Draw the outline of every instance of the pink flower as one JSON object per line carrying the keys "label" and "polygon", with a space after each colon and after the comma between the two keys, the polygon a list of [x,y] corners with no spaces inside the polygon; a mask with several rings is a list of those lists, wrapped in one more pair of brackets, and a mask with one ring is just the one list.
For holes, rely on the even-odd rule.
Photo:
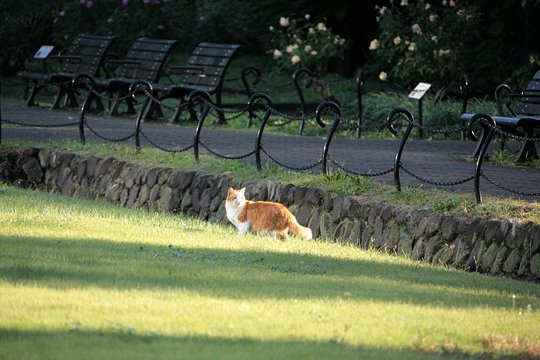
{"label": "pink flower", "polygon": [[292,55],[291,62],[294,64],[296,64],[300,62],[301,60],[300,56],[296,55],[294,55],[293,57]]}
{"label": "pink flower", "polygon": [[66,42],[70,37],[70,35],[66,34],[65,35],[64,33],[63,38]]}
{"label": "pink flower", "polygon": [[113,23],[113,19],[112,18],[108,18],[106,21],[107,24],[112,24]]}
{"label": "pink flower", "polygon": [[87,1],[88,0],[80,0],[80,4],[83,5],[85,5]]}
{"label": "pink flower", "polygon": [[150,2],[150,0],[143,0],[143,4],[149,4]]}
{"label": "pink flower", "polygon": [[162,31],[165,29],[165,26],[161,24],[158,24],[156,27],[157,30]]}
{"label": "pink flower", "polygon": [[94,5],[93,1],[89,0],[88,0],[86,4],[87,9],[88,8],[92,8]]}
{"label": "pink flower", "polygon": [[67,12],[65,10],[61,10],[63,11],[60,11],[58,15],[61,17],[63,17],[67,15]]}
{"label": "pink flower", "polygon": [[126,6],[129,5],[129,0],[122,0],[122,5]]}
{"label": "pink flower", "polygon": [[286,27],[289,26],[289,19],[290,18],[280,17],[279,23],[282,27]]}

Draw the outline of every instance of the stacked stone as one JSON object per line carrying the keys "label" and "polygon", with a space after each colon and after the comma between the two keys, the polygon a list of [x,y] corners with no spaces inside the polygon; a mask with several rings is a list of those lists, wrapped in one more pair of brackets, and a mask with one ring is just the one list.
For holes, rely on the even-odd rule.
{"label": "stacked stone", "polygon": [[442,214],[437,214],[385,205],[363,204],[361,198],[353,196],[338,197],[322,193],[317,188],[269,182],[240,182],[223,175],[212,175],[160,167],[146,167],[119,161],[111,157],[102,159],[92,156],[81,156],[55,150],[31,149],[22,150],[7,149],[0,151],[0,180],[23,186],[31,186],[55,191],[68,196],[78,196],[98,200],[105,200],[124,207],[143,207],[154,211],[179,212],[216,222],[227,223],[225,211],[225,198],[228,185],[237,188],[247,186],[246,195],[248,199],[280,202],[287,206],[296,216],[300,224],[311,228],[315,237],[337,242],[348,243],[366,249],[372,248],[436,265],[448,266],[487,273],[508,275],[526,279],[540,280],[540,225],[532,223],[522,224],[505,220],[458,218]]}

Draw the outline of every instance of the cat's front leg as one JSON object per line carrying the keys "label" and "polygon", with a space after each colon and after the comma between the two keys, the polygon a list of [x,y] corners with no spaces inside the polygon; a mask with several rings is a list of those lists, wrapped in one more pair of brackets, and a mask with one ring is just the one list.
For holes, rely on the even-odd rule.
{"label": "cat's front leg", "polygon": [[238,229],[238,234],[241,235],[246,235],[248,231],[250,226],[249,221],[246,221],[242,223],[239,223],[237,227]]}

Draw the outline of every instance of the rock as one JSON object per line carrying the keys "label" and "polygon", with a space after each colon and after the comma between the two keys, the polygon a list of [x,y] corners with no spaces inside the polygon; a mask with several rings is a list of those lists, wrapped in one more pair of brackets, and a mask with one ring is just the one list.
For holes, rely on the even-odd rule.
{"label": "rock", "polygon": [[319,223],[320,231],[320,237],[324,239],[331,239],[333,235],[332,222],[332,218],[330,214],[325,212],[324,211],[321,215]]}
{"label": "rock", "polygon": [[427,262],[431,262],[433,258],[434,255],[445,245],[445,241],[443,240],[441,236],[436,236],[429,239],[425,242],[424,255],[423,261]]}
{"label": "rock", "polygon": [[304,200],[305,203],[310,206],[319,206],[321,199],[321,197],[320,190],[316,188],[312,187],[311,187],[307,189]]}
{"label": "rock", "polygon": [[540,248],[540,226],[538,226],[534,229],[534,233],[531,233],[531,237],[530,238],[531,244],[530,249],[533,254],[537,252]]}
{"label": "rock", "polygon": [[[494,242],[492,242],[489,246],[486,251],[483,252],[481,257],[480,257],[478,262],[479,266],[479,269],[484,272],[488,272],[491,271],[491,268],[495,260],[500,249],[498,244]],[[487,242],[486,245],[487,247]]]}
{"label": "rock", "polygon": [[343,199],[342,197],[338,197],[334,199],[334,200],[332,208],[332,220],[334,223],[338,223],[341,219],[342,210],[343,206]]}
{"label": "rock", "polygon": [[35,158],[31,158],[31,159],[25,162],[22,166],[22,168],[24,172],[27,177],[28,181],[34,183],[38,183],[42,181],[44,175],[41,167],[39,161]]}
{"label": "rock", "polygon": [[453,242],[457,235],[458,223],[454,218],[450,217],[445,217],[442,222],[441,227],[441,231],[447,242]]}
{"label": "rock", "polygon": [[308,223],[308,227],[312,230],[313,238],[318,238],[320,235],[320,230],[319,226],[321,214],[321,211],[318,207],[311,216],[311,217]]}
{"label": "rock", "polygon": [[531,273],[536,279],[536,280],[540,279],[540,254],[535,254],[530,260],[530,269]]}
{"label": "rock", "polygon": [[499,251],[496,256],[495,260],[492,265],[491,270],[491,274],[495,275],[501,272],[505,260],[508,253],[508,248],[503,245],[503,246],[500,247]]}
{"label": "rock", "polygon": [[511,274],[515,273],[518,269],[521,261],[522,255],[520,249],[513,249],[508,256],[503,265],[502,270],[506,273]]}
{"label": "rock", "polygon": [[146,173],[146,183],[151,189],[157,182],[158,184],[158,177],[160,173],[163,169],[158,167],[153,167],[149,169],[148,169]]}
{"label": "rock", "polygon": [[103,160],[99,161],[95,169],[94,174],[94,178],[97,178],[106,174],[114,160],[114,158],[110,157]]}
{"label": "rock", "polygon": [[356,220],[350,233],[350,235],[348,241],[349,243],[357,245],[360,245],[361,241],[362,225],[362,221],[360,220]]}
{"label": "rock", "polygon": [[458,267],[462,267],[464,266],[467,259],[469,258],[470,254],[470,249],[467,244],[466,241],[459,237],[458,237],[453,241],[454,246],[453,259],[453,265]]}
{"label": "rock", "polygon": [[299,206],[301,207],[304,204],[306,195],[308,189],[307,187],[299,186],[295,188],[294,193],[294,203]]}
{"label": "rock", "polygon": [[159,210],[163,212],[168,211],[170,212],[174,206],[174,201],[172,204],[171,202],[172,194],[172,190],[170,187],[166,186],[161,186],[160,191],[160,195],[159,204],[158,206]]}
{"label": "rock", "polygon": [[419,237],[416,241],[413,246],[411,258],[414,260],[422,260],[424,256],[424,248],[425,246],[423,237]]}
{"label": "rock", "polygon": [[131,208],[135,205],[139,194],[140,188],[138,185],[134,185],[130,190],[129,188],[129,195],[125,206],[129,208]]}
{"label": "rock", "polygon": [[450,263],[454,251],[453,246],[448,246],[446,243],[433,257],[431,263],[434,265],[441,265],[446,266]]}
{"label": "rock", "polygon": [[310,206],[306,205],[302,205],[299,209],[296,215],[296,218],[299,224],[303,226],[307,226],[311,214],[311,210]]}

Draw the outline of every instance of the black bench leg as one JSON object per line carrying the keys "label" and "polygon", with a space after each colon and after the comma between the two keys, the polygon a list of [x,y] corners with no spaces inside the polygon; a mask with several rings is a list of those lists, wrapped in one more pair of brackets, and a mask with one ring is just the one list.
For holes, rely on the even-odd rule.
{"label": "black bench leg", "polygon": [[37,83],[32,83],[30,86],[30,90],[29,88],[30,93],[26,101],[26,105],[30,107],[31,106],[35,106],[35,96],[36,98],[38,92],[46,86],[35,84]]}
{"label": "black bench leg", "polygon": [[[535,142],[531,141],[523,141],[521,146],[516,157],[516,162],[521,163],[532,161],[533,159],[538,158],[538,154],[536,149]],[[525,129],[526,137],[530,138],[534,137],[534,131],[531,129]]]}

